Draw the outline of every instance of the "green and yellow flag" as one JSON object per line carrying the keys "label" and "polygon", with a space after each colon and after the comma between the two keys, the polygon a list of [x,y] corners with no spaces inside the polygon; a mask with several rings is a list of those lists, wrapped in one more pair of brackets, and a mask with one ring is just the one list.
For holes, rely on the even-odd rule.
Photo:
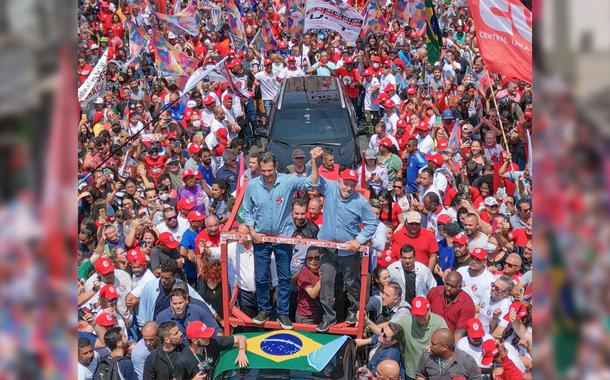
{"label": "green and yellow flag", "polygon": [[428,63],[433,64],[439,60],[442,46],[442,38],[440,29],[433,5],[432,0],[425,0],[426,16],[426,44]]}
{"label": "green and yellow flag", "polygon": [[[256,369],[280,369],[304,371],[315,373],[321,371],[343,346],[349,337],[334,335],[313,333],[290,330],[277,330],[269,332],[240,334],[247,338],[247,355],[249,362],[249,368]],[[237,349],[233,348],[220,356],[214,372],[214,379],[227,370],[238,369],[234,362],[237,355]]]}

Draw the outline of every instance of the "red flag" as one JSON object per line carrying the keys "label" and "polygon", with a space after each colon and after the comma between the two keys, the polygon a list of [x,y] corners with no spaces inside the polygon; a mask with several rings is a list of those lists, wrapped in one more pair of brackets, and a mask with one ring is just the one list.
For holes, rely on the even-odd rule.
{"label": "red flag", "polygon": [[518,0],[470,0],[470,5],[481,55],[487,68],[490,72],[513,77],[532,83],[532,13]]}

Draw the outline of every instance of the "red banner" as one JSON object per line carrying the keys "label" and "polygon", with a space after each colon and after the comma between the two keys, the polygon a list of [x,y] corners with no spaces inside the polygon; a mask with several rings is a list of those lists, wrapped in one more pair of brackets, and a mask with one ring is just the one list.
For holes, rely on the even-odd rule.
{"label": "red banner", "polygon": [[532,84],[532,13],[518,0],[470,0],[470,7],[474,21],[475,29],[481,55],[487,68],[490,72],[520,79]]}

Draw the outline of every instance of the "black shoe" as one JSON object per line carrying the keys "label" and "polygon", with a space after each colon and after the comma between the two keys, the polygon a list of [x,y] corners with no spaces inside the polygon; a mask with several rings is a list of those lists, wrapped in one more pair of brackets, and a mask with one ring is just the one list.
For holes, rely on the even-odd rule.
{"label": "black shoe", "polygon": [[324,332],[328,331],[331,326],[335,324],[336,324],[336,320],[328,321],[324,320],[316,327],[316,331],[319,332]]}
{"label": "black shoe", "polygon": [[252,317],[252,322],[258,325],[262,325],[270,318],[269,313],[264,311],[260,311],[253,319]]}
{"label": "black shoe", "polygon": [[351,325],[355,325],[357,322],[356,313],[352,312],[349,312],[347,317],[345,321],[346,324]]}
{"label": "black shoe", "polygon": [[293,325],[288,316],[286,315],[282,315],[278,316],[277,320],[282,328],[283,329],[289,330],[293,329]]}

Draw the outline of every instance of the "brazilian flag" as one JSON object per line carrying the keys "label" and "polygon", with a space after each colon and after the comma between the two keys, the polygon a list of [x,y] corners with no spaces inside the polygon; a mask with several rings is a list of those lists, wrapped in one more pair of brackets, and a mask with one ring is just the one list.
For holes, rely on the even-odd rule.
{"label": "brazilian flag", "polygon": [[426,40],[427,58],[429,63],[433,64],[439,60],[442,46],[442,38],[437,18],[432,0],[425,0],[426,16]]}
{"label": "brazilian flag", "polygon": [[[338,352],[345,349],[350,338],[346,336],[333,335],[287,330],[275,330],[270,332],[246,333],[242,334],[247,338],[247,355],[249,363],[248,368],[261,370],[272,369],[303,371],[311,373],[317,373],[321,371],[336,357]],[[220,357],[215,369],[213,379],[217,378],[226,371],[239,369],[235,363],[238,350],[234,348],[223,353]]]}

